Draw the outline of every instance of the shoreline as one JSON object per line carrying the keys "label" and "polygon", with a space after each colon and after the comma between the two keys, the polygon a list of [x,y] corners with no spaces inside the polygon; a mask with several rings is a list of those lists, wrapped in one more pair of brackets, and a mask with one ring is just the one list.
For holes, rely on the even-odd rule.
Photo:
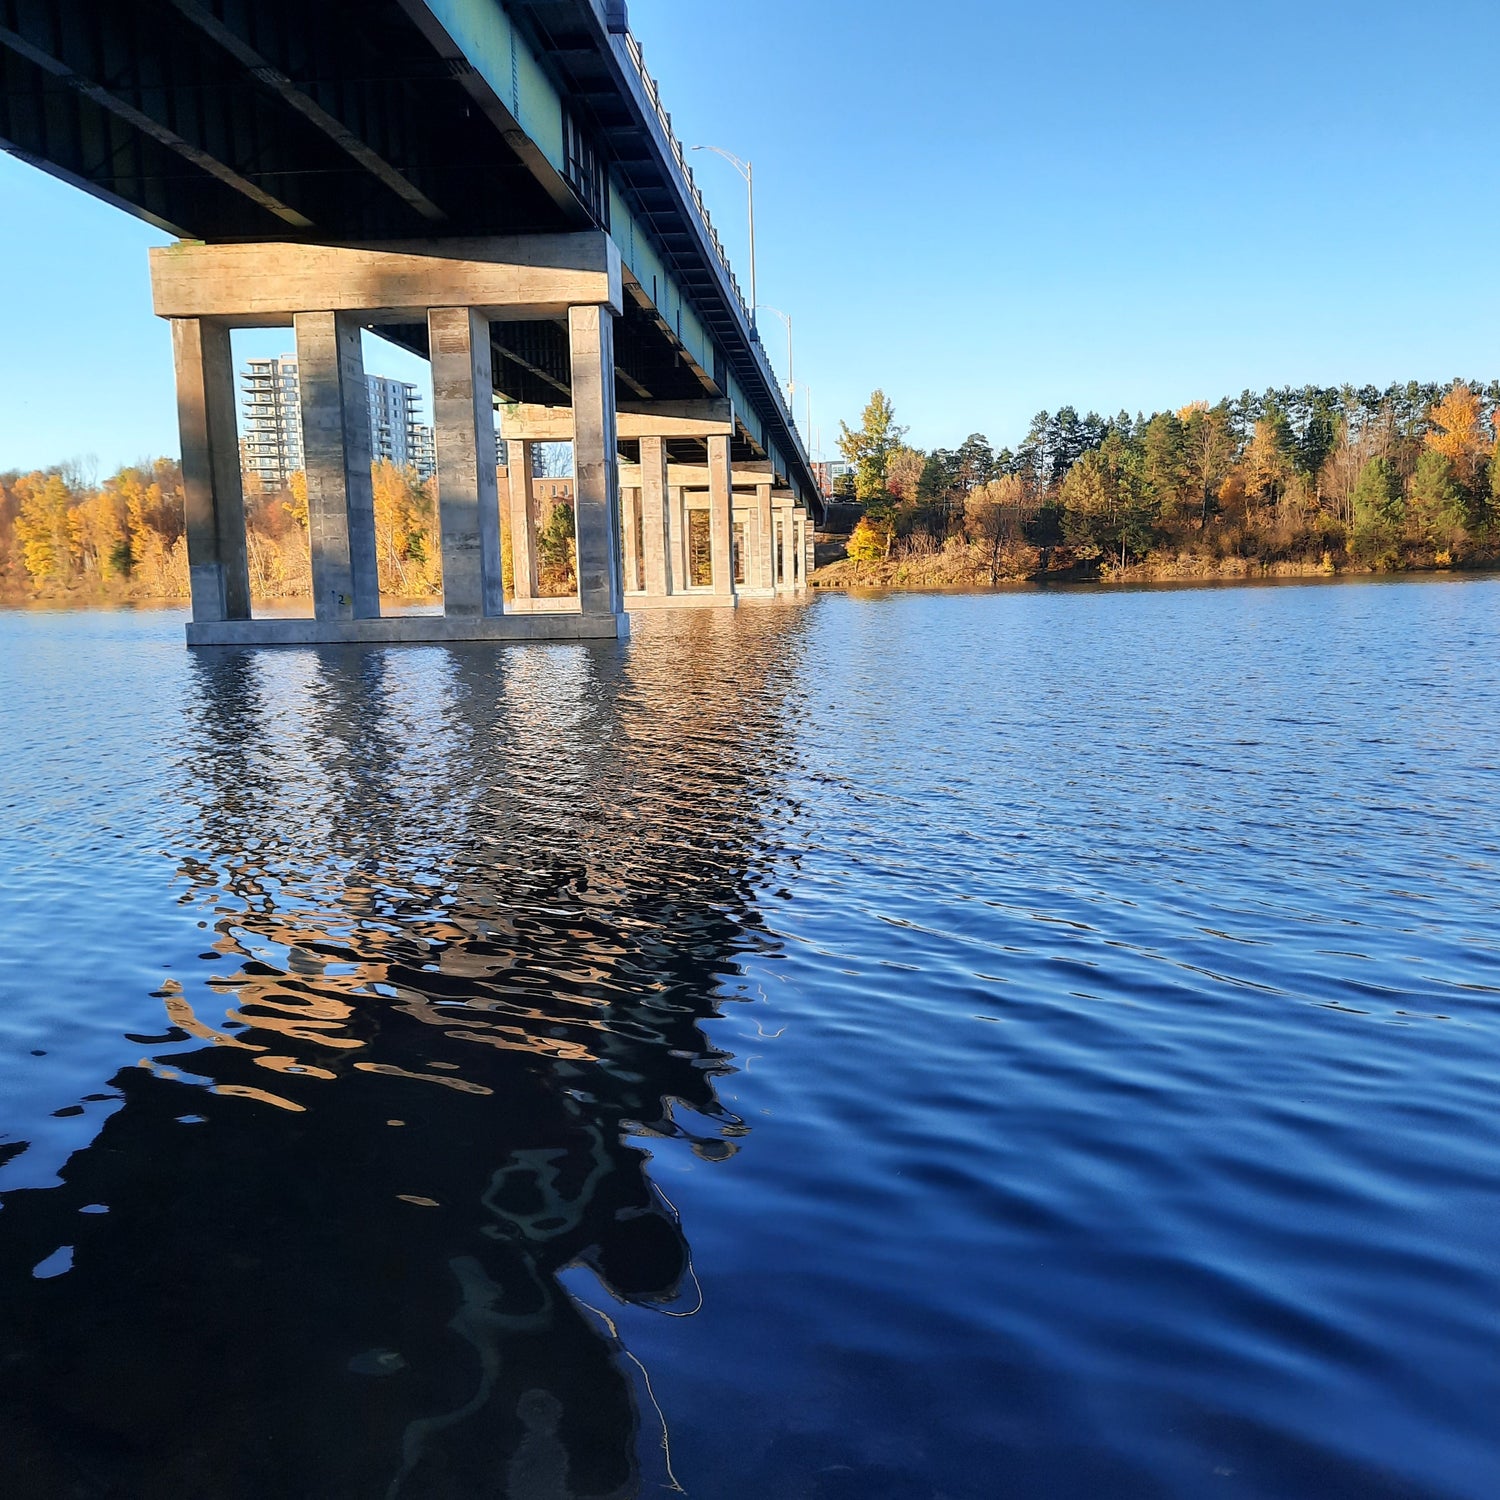
{"label": "shoreline", "polygon": [[1146,587],[1243,587],[1282,584],[1378,582],[1472,578],[1500,575],[1500,557],[1485,556],[1444,566],[1415,563],[1395,569],[1349,564],[1284,561],[1264,565],[1247,559],[1226,559],[1221,563],[1199,560],[1131,564],[1124,568],[1073,566],[1004,574],[992,581],[970,566],[944,567],[942,558],[863,564],[840,559],[817,568],[808,578],[810,589],[827,593],[979,593],[1061,589],[1094,590]]}

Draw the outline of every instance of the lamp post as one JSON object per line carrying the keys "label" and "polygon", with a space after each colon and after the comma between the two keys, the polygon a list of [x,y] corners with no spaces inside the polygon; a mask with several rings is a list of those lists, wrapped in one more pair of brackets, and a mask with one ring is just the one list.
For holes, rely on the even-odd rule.
{"label": "lamp post", "polygon": [[705,150],[718,154],[733,165],[747,184],[748,198],[749,250],[750,260],[750,289],[751,325],[755,327],[755,310],[757,299],[753,164],[720,147],[714,146],[696,145],[691,148],[694,152]]}
{"label": "lamp post", "polygon": [[786,327],[787,333],[788,365],[788,404],[795,422],[795,400],[796,384],[794,376],[794,356],[792,319],[789,314],[769,305],[759,305],[756,310],[768,311],[782,320]]}

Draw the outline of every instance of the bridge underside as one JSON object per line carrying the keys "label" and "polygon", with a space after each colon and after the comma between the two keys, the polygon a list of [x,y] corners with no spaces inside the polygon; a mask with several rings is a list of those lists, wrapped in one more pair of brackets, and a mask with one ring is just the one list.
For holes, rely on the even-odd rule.
{"label": "bridge underside", "polygon": [[[289,639],[451,638],[454,630],[482,639],[617,633],[628,605],[717,601],[802,587],[809,487],[805,459],[731,279],[704,253],[706,224],[684,209],[683,182],[604,29],[597,0],[503,0],[561,101],[562,167],[517,123],[523,80],[504,99],[446,29],[465,7],[412,0],[0,0],[0,147],[206,250],[245,251],[256,266],[277,266],[279,256],[416,248],[433,263],[465,263],[466,247],[504,245],[513,265],[526,269],[531,248],[609,236],[616,201],[656,246],[679,303],[616,262],[608,295],[566,288],[549,302],[442,287],[410,300],[373,294],[349,303],[294,283],[258,306],[226,307],[192,296],[160,311],[175,325],[198,641],[272,639],[271,622],[251,621],[243,580],[243,543],[228,329],[247,326],[294,326],[304,371],[321,360],[326,390],[304,400],[304,426],[339,428],[322,461],[324,541],[312,527],[318,621],[276,626]],[[362,325],[433,361],[435,382],[469,384],[436,415],[450,624],[381,622],[367,543],[368,488],[358,469],[350,340]],[[490,401],[577,416],[579,599],[570,619],[521,597],[502,624],[497,531],[474,518],[491,500],[485,476]],[[663,413],[728,402],[735,379],[755,407],[699,429],[668,421],[616,430],[614,404]],[[691,584],[694,513],[706,496],[712,523],[712,583]],[[463,370],[433,341],[440,328],[464,331]],[[795,475],[771,474],[772,441],[800,457]],[[682,338],[683,293],[711,342]],[[531,533],[536,521],[529,498],[511,519]],[[629,464],[623,530],[618,464]]]}
{"label": "bridge underside", "polygon": [[[423,6],[396,0],[0,0],[0,147],[177,235],[212,243],[296,241],[334,244],[525,235],[610,227],[605,155],[696,301],[712,328],[719,320],[704,268],[665,206],[665,178],[603,78],[577,3],[513,3],[538,51],[564,75],[580,139],[592,144],[567,176],[554,170],[462,57],[447,56]],[[631,285],[616,329],[620,392],[640,400],[680,400],[724,393],[714,370],[700,368],[679,343],[646,287]],[[553,321],[491,324],[495,390],[506,400],[566,405],[571,385],[566,325]],[[395,342],[427,357],[427,329],[419,323],[382,329]]]}

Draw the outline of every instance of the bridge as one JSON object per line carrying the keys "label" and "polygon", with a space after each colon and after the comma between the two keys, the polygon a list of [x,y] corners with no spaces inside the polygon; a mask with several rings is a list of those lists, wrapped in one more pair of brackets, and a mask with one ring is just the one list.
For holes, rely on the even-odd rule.
{"label": "bridge", "polygon": [[[794,597],[805,589],[821,495],[802,441],[628,20],[625,0],[0,0],[0,147],[178,237],[150,255],[156,312],[171,323],[180,418],[194,645],[615,638],[628,633],[628,611]],[[292,327],[299,361],[313,590],[310,619],[252,617],[230,331],[250,327]],[[361,334],[368,328],[431,361],[444,587],[442,615],[381,615]],[[578,592],[564,601],[538,597],[532,445],[573,443]],[[504,519],[497,476],[496,404],[510,462]],[[505,590],[501,533],[508,527],[513,578]]]}

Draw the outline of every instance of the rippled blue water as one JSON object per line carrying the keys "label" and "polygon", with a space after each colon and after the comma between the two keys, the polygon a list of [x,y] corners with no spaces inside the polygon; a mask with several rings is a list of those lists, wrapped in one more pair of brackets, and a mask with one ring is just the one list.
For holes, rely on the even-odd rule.
{"label": "rippled blue water", "polygon": [[1500,1478],[1500,582],[1457,580],[1247,589],[819,600],[808,608],[649,619],[628,647],[185,653],[173,614],[0,616],[0,1439],[7,1496],[556,1500],[683,1491],[702,1500],[1491,1499]]}

